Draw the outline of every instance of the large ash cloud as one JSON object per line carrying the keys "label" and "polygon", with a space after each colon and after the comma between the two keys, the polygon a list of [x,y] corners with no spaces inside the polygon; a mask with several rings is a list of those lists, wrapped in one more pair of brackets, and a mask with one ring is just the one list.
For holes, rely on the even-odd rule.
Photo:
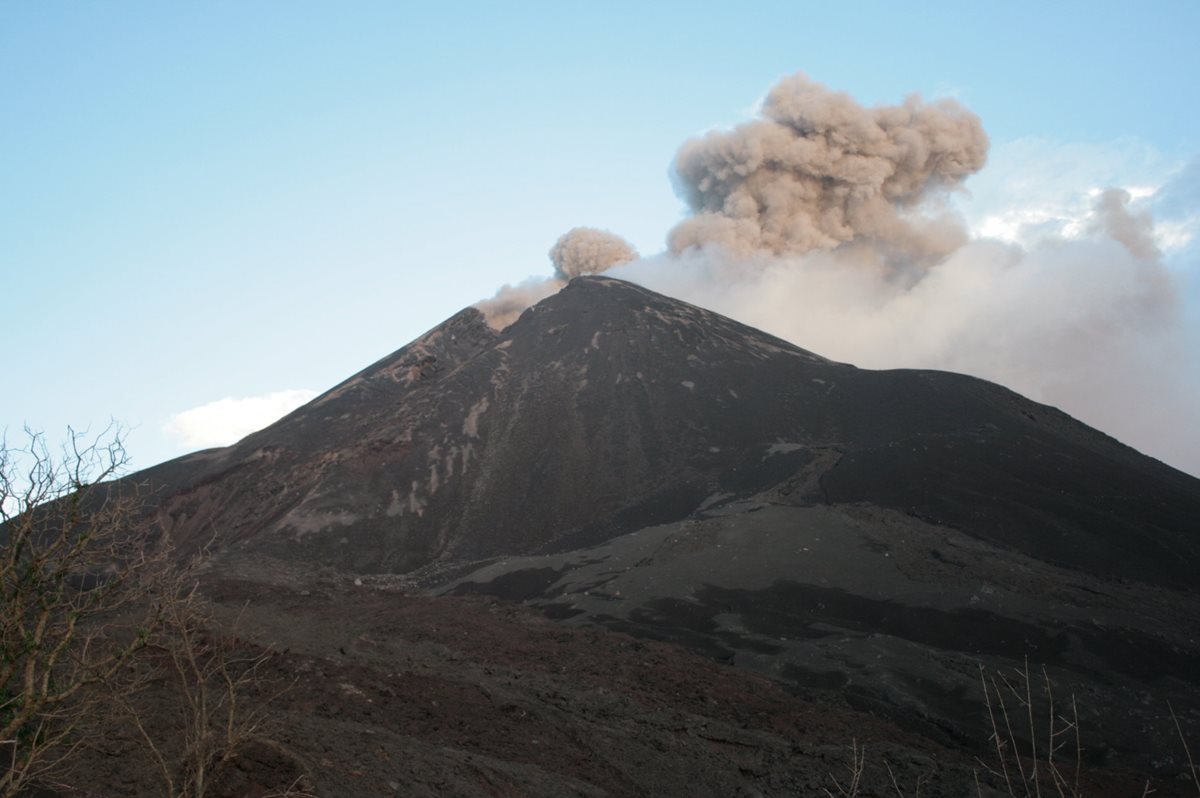
{"label": "large ash cloud", "polygon": [[924,203],[955,187],[985,164],[989,142],[978,117],[950,99],[929,104],[914,96],[897,106],[864,108],[844,93],[833,92],[799,74],[784,79],[770,91],[763,104],[761,118],[727,131],[716,131],[684,143],[674,162],[677,189],[694,214],[669,233],[670,250],[677,254],[692,246],[717,245],[734,254],[765,252],[777,255],[795,255],[817,250],[831,250],[853,242],[877,244],[894,260],[926,265],[946,256],[964,242],[962,234],[951,224],[912,213]]}
{"label": "large ash cloud", "polygon": [[[1089,209],[1054,230],[1018,242],[972,238],[946,200],[985,163],[989,144],[979,119],[958,103],[908,98],[901,105],[867,108],[798,74],[776,84],[763,103],[760,119],[685,142],[672,164],[675,186],[691,213],[669,233],[667,252],[623,263],[591,252],[634,253],[603,232],[599,240],[572,230],[555,247],[556,277],[506,287],[481,306],[495,327],[511,323],[525,307],[558,290],[570,276],[602,270],[759,327],[826,356],[872,368],[942,368],[982,376],[1061,409],[1156,457],[1200,475],[1200,369],[1185,324],[1179,281],[1163,262],[1161,243],[1166,238],[1142,201],[1118,187],[1095,186]],[[1161,187],[1162,197],[1192,196],[1196,169]]]}
{"label": "large ash cloud", "polygon": [[1029,248],[991,240],[973,240],[913,281],[900,281],[838,250],[783,257],[762,253],[733,257],[714,249],[691,249],[679,255],[668,253],[614,270],[611,274],[723,313],[829,357],[869,368],[937,368],[976,375],[1005,385],[1036,400],[1051,404],[1169,463],[1200,473],[1200,440],[1195,421],[1200,399],[1196,365],[1181,323],[1181,302],[1175,281],[1146,238],[1127,235],[1146,222],[1146,215],[1132,212],[1120,193],[1101,193],[1078,239],[1048,238]]}

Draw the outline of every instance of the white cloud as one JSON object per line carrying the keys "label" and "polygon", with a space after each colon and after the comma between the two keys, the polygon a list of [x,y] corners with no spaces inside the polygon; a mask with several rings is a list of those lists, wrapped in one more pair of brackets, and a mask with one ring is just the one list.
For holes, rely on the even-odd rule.
{"label": "white cloud", "polygon": [[1182,219],[1162,222],[1157,223],[1155,229],[1155,242],[1157,246],[1169,255],[1179,251],[1186,250],[1196,238],[1197,232],[1200,232],[1200,212]]}
{"label": "white cloud", "polygon": [[316,392],[308,389],[290,389],[257,396],[238,398],[228,397],[174,414],[163,426],[163,431],[185,447],[208,447],[229,445],[275,421],[316,396]]}
{"label": "white cloud", "polygon": [[1130,210],[1135,213],[1149,212],[1154,218],[1153,242],[1163,254],[1165,265],[1174,272],[1195,271],[1200,258],[1197,252],[1200,228],[1200,157],[1184,163],[1166,156],[1136,138],[1128,137],[1105,143],[1064,143],[1038,138],[1026,138],[994,145],[986,168],[967,182],[968,191],[954,199],[953,205],[965,220],[973,238],[994,239],[1032,249],[1055,240],[1079,240],[1087,237],[1094,222],[1094,202],[1106,188],[1121,187],[1131,195]]}
{"label": "white cloud", "polygon": [[949,83],[940,83],[933,88],[931,95],[934,100],[951,99],[963,101],[966,90],[961,86]]}
{"label": "white cloud", "polygon": [[1200,157],[1196,157],[1170,177],[1150,201],[1156,224],[1156,243],[1165,254],[1167,264],[1175,270],[1195,274],[1200,263],[1200,181]]}
{"label": "white cloud", "polygon": [[966,183],[970,194],[954,202],[976,236],[1031,246],[1050,239],[1078,239],[1086,233],[1096,197],[1107,188],[1122,187],[1133,197],[1132,211],[1151,206],[1158,192],[1180,170],[1180,164],[1164,156],[1140,140],[1128,137],[1105,143],[1066,143],[1030,137],[995,145],[989,155],[989,165]]}

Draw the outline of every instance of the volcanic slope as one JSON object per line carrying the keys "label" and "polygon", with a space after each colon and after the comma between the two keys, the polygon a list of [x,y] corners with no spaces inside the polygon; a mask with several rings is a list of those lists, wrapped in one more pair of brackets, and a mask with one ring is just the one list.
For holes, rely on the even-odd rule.
{"label": "volcanic slope", "polygon": [[918,370],[870,371],[836,363],[715,314],[608,277],[584,277],[527,311],[514,325],[496,333],[470,308],[273,425],[226,449],[204,451],[134,475],[154,486],[154,521],[181,543],[203,544],[217,530],[218,563],[273,563],[281,569],[321,563],[359,575],[365,583],[433,593],[485,593],[527,603],[568,624],[593,624],[682,644],[722,661],[762,671],[797,691],[884,715],[945,744],[986,739],[978,666],[1046,665],[1060,692],[1089,697],[1080,708],[1085,726],[1106,730],[1095,760],[1166,771],[1177,765],[1161,753],[1176,748],[1164,701],[1172,699],[1188,734],[1200,737],[1200,659],[1200,483],[1044,405],[980,379]]}

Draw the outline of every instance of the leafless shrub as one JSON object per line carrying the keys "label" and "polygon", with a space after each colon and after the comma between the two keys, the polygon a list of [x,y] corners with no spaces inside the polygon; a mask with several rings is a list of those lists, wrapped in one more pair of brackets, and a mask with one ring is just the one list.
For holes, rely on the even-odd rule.
{"label": "leafless shrub", "polygon": [[[196,591],[195,583],[181,578],[163,602],[163,622],[139,664],[145,689],[129,695],[117,693],[117,702],[136,731],[156,770],[164,795],[174,798],[202,798],[213,793],[214,787],[236,758],[263,732],[268,705],[291,685],[273,689],[274,680],[265,672],[276,653],[254,648],[237,637],[238,624],[220,630],[206,601]],[[302,777],[278,795],[303,796]],[[165,727],[160,717],[163,700],[170,708]]]}
{"label": "leafless shrub", "polygon": [[[856,739],[851,742],[851,760],[849,766],[850,775],[847,784],[843,786],[831,772],[829,777],[837,791],[836,795],[840,798],[856,798],[859,794],[860,785],[865,764],[865,746],[859,746]],[[835,798],[835,794],[826,788],[822,788],[827,798]]]}
{"label": "leafless shrub", "polygon": [[[885,760],[884,763],[887,770],[890,782],[898,798],[906,798],[905,793],[901,787],[889,762]],[[920,798],[921,794],[921,790],[927,774],[918,774],[914,787],[913,798]]]}
{"label": "leafless shrub", "polygon": [[[990,739],[996,754],[996,764],[989,764],[980,759],[978,763],[995,777],[1002,780],[1009,795],[1041,798],[1044,792],[1064,798],[1080,797],[1080,772],[1083,753],[1076,701],[1072,695],[1067,714],[1061,714],[1056,706],[1052,683],[1046,670],[1042,669],[1040,691],[1045,700],[1044,719],[1034,705],[1034,679],[1027,658],[1024,665],[1010,673],[998,671],[989,674],[980,664],[980,675],[991,732]],[[1017,730],[1023,732],[1029,746],[1024,750],[1018,741]],[[1039,731],[1044,728],[1045,735],[1039,738]]]}
{"label": "leafless shrub", "polygon": [[[62,451],[53,454],[43,435],[26,430],[27,443],[18,449],[0,441],[0,798],[14,798],[36,784],[74,795],[91,794],[70,785],[70,767],[101,725],[122,714],[141,738],[166,798],[202,798],[213,793],[214,779],[262,729],[267,701],[265,670],[273,655],[241,642],[233,631],[223,632],[197,588],[197,563],[183,564],[166,539],[152,540],[139,525],[143,512],[142,496],[128,481],[114,482],[127,463],[119,429],[110,428],[93,438],[71,432]],[[301,798],[307,780],[302,776],[277,795]]]}
{"label": "leafless shrub", "polygon": [[[1040,692],[1045,699],[1041,711],[1034,708],[1034,677],[1026,660],[1024,666],[1007,673],[998,671],[989,673],[980,665],[980,675],[991,732],[989,740],[995,751],[995,764],[989,764],[978,758],[980,766],[1003,784],[1008,795],[1013,797],[1040,798],[1043,794],[1063,798],[1082,798],[1085,794],[1081,785],[1081,770],[1083,751],[1076,699],[1072,696],[1067,710],[1056,707],[1052,682],[1045,668],[1041,669]],[[1181,725],[1172,706],[1167,706],[1189,766],[1192,783],[1200,794],[1197,769]],[[1145,798],[1155,792],[1148,778],[1140,795]],[[1018,742],[1015,731],[1024,734],[1028,742],[1025,748]],[[977,791],[981,793],[977,771],[976,778]],[[1044,736],[1039,736],[1039,729],[1044,729]]]}
{"label": "leafless shrub", "polygon": [[98,712],[105,691],[97,688],[118,678],[162,622],[162,606],[147,600],[156,594],[169,567],[166,546],[148,546],[131,524],[140,512],[140,498],[132,487],[117,488],[110,482],[127,463],[118,430],[110,429],[93,438],[72,431],[60,453],[53,453],[42,435],[26,430],[27,443],[18,449],[0,441],[0,797],[10,798],[38,779],[62,772],[80,748],[80,727]]}

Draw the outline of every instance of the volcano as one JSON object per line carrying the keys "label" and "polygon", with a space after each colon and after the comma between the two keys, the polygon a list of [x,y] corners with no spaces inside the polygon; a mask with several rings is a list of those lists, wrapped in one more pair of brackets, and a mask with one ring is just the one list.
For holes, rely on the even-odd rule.
{"label": "volcano", "polygon": [[615,279],[585,276],[497,334],[470,308],[234,447],[193,454],[143,473],[161,492],[157,523],[183,541],[220,529],[220,543],[291,559],[317,559],[360,572],[408,573],[435,563],[459,565],[504,556],[565,551],[767,492],[775,505],[799,507],[869,505],[961,532],[972,539],[1101,578],[1136,579],[1194,589],[1200,585],[1200,489],[1196,480],[1148,458],[1056,411],[987,382],[949,373],[909,370],[869,371],[835,363],[728,319]]}
{"label": "volcano", "polygon": [[470,308],[236,445],[189,455],[128,477],[150,486],[150,523],[183,546],[211,546],[213,582],[301,587],[310,579],[338,579],[385,593],[448,602],[480,600],[523,604],[569,631],[600,630],[670,645],[723,666],[729,680],[754,671],[798,699],[864,713],[946,749],[971,750],[988,739],[979,671],[1044,666],[1060,695],[1080,696],[1081,725],[1102,737],[1088,752],[1092,765],[1168,773],[1180,763],[1162,754],[1179,746],[1165,708],[1170,700],[1187,735],[1200,739],[1200,482],[1050,408],[989,382],[952,373],[916,370],[869,371],[829,360],[724,317],[613,278],[579,277],[499,332]]}

